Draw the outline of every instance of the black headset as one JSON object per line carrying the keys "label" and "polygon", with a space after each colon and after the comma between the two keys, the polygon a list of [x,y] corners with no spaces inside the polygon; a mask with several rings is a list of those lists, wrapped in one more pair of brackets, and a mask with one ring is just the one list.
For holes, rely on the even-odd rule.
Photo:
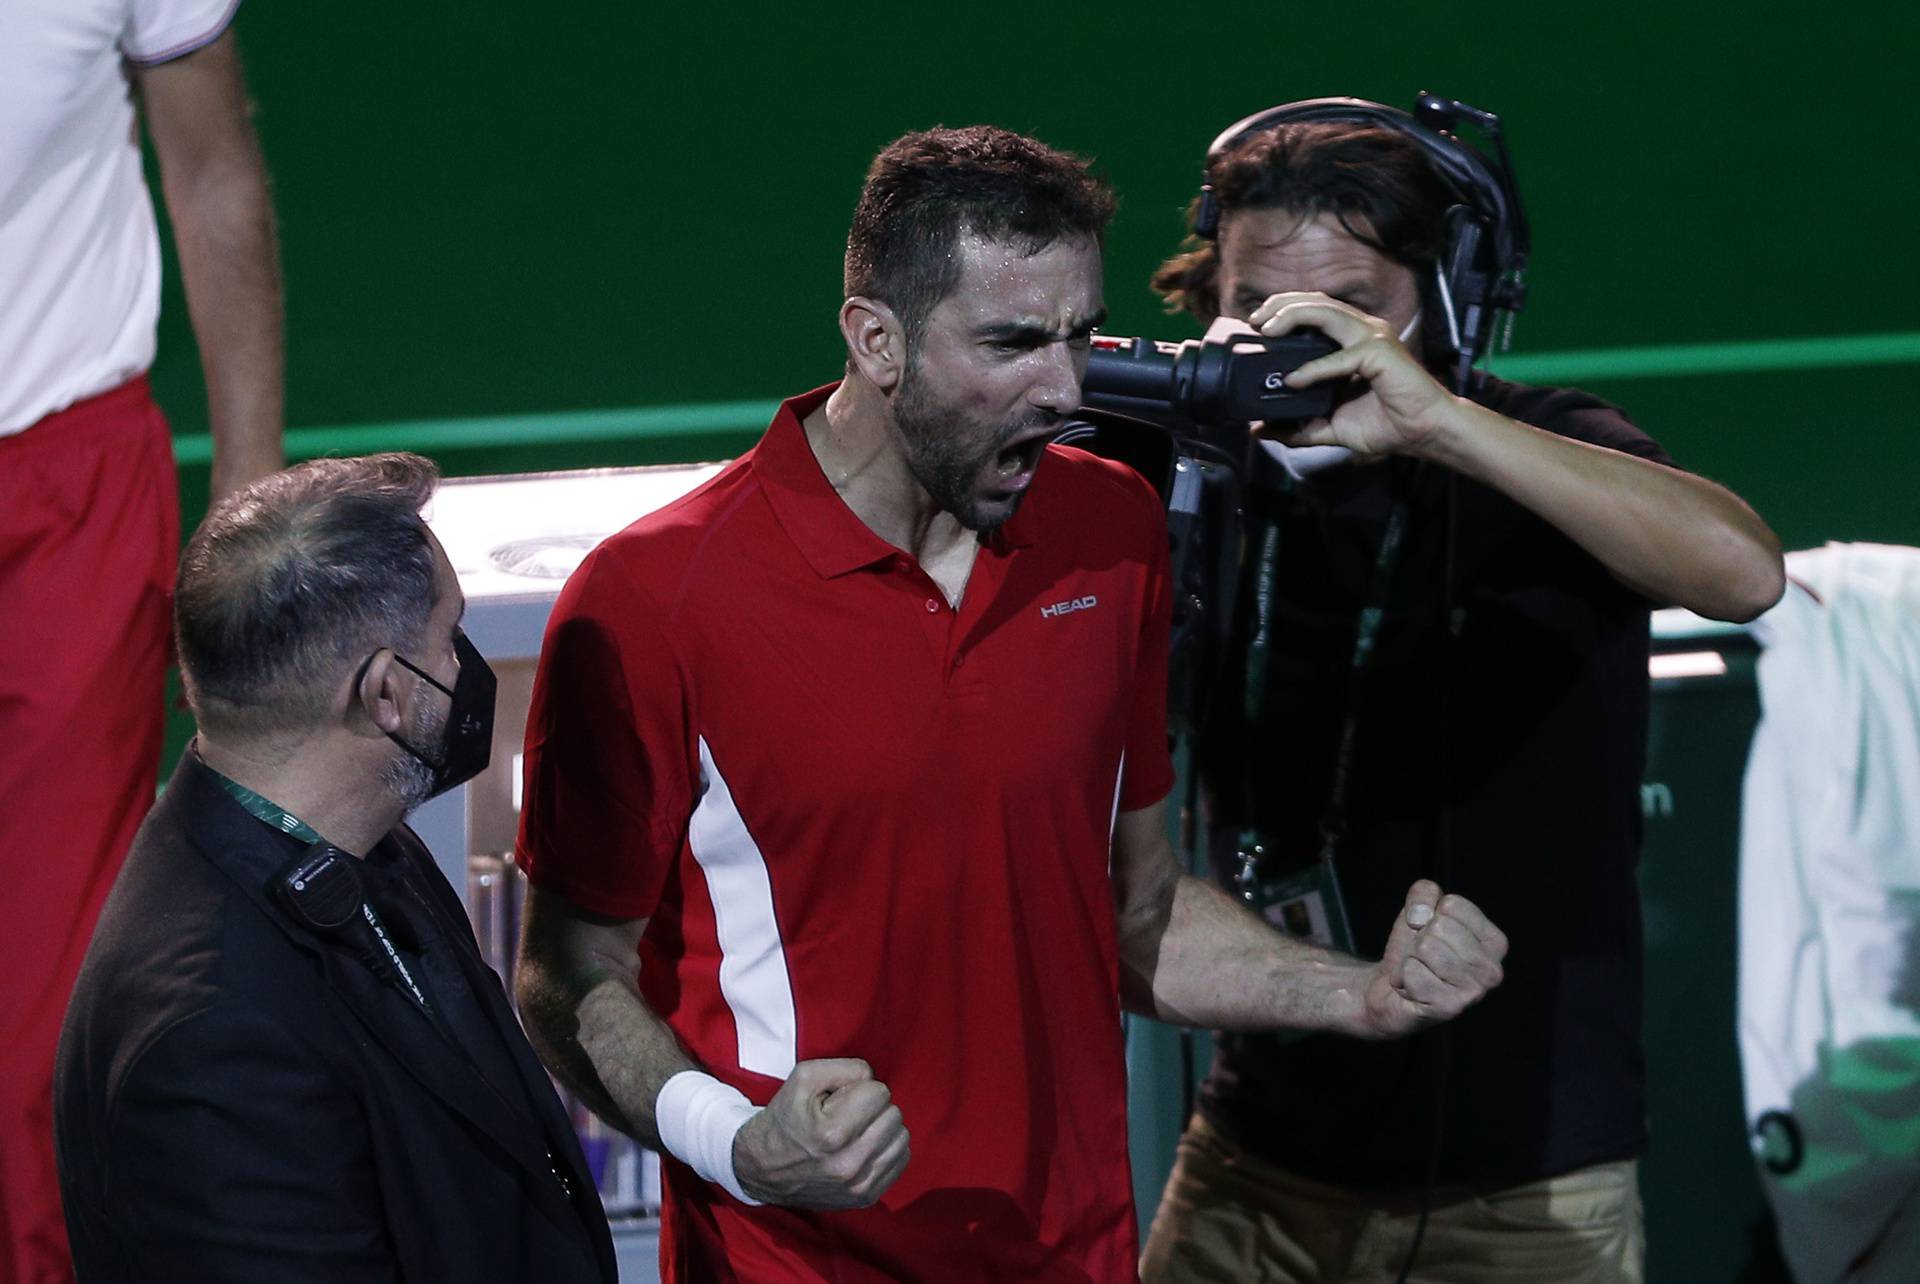
{"label": "black headset", "polygon": [[[1498,319],[1504,318],[1509,335],[1512,318],[1526,301],[1525,271],[1530,249],[1530,235],[1499,118],[1496,114],[1422,91],[1411,113],[1370,101],[1340,97],[1310,99],[1274,107],[1242,119],[1221,132],[1209,146],[1192,231],[1199,239],[1216,240],[1222,211],[1211,180],[1214,165],[1243,140],[1284,124],[1347,123],[1386,128],[1406,139],[1424,155],[1457,201],[1446,213],[1447,239],[1435,281],[1448,329],[1447,340],[1455,359],[1455,387],[1464,392],[1474,365],[1489,349]],[[1463,121],[1474,125],[1495,147],[1494,158],[1460,140],[1454,129]]]}

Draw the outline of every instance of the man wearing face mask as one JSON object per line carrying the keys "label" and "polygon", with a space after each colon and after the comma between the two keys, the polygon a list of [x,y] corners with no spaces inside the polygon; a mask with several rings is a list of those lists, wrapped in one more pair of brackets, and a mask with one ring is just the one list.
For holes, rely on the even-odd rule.
{"label": "man wearing face mask", "polygon": [[419,515],[437,480],[428,460],[399,454],[315,461],[265,478],[217,504],[187,546],[177,584],[174,622],[184,685],[200,731],[141,830],[103,911],[65,1020],[56,1075],[56,1151],[77,1276],[83,1282],[187,1278],[214,1281],[614,1281],[610,1234],[568,1119],[520,1031],[498,980],[480,958],[458,898],[402,819],[412,807],[478,773],[490,756],[495,678],[458,626],[465,602],[449,561]]}
{"label": "man wearing face mask", "polygon": [[1639,799],[1648,728],[1648,608],[1676,604],[1716,619],[1749,620],[1776,601],[1784,584],[1778,540],[1736,495],[1680,468],[1618,409],[1577,390],[1527,387],[1463,371],[1459,320],[1438,268],[1471,195],[1430,161],[1409,119],[1297,103],[1284,120],[1224,137],[1211,156],[1194,240],[1154,278],[1168,302],[1206,324],[1227,315],[1274,335],[1315,328],[1342,349],[1294,373],[1292,385],[1340,385],[1332,419],[1285,427],[1254,459],[1242,611],[1198,744],[1212,867],[1275,921],[1311,900],[1342,949],[1376,951],[1395,917],[1392,889],[1423,876],[1461,890],[1509,932],[1511,953],[1504,986],[1447,1030],[1390,1045],[1224,1032],[1145,1251],[1145,1279],[1395,1280],[1415,1279],[1526,1284],[1640,1279],[1642,1247],[1635,1161],[1646,1142],[1640,1022]]}

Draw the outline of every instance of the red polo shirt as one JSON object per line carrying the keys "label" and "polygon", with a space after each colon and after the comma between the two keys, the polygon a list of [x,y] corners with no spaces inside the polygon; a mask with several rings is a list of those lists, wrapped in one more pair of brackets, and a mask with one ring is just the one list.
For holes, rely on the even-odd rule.
{"label": "red polo shirt", "polygon": [[533,881],[598,914],[648,920],[639,979],[647,1000],[710,1071],[764,1104],[798,1060],[863,1057],[891,1090],[913,1139],[906,1172],[875,1208],[838,1215],[746,1206],[669,1160],[663,1262],[667,1280],[1134,1280],[1136,1271],[1109,847],[1115,812],[1157,803],[1172,785],[1164,716],[1170,602],[1163,517],[1153,490],[1126,468],[1071,449],[1051,447],[1021,508],[979,553],[957,612],[912,558],[879,538],[844,505],[821,472],[800,425],[832,387],[787,401],[759,444],[698,490],[602,543],[567,583],[548,626],[526,740],[526,787],[519,856]]}

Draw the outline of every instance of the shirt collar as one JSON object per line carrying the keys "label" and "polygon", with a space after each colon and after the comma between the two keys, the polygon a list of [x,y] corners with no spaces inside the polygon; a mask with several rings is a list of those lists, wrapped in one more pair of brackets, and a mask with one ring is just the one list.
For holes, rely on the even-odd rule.
{"label": "shirt collar", "polygon": [[[902,553],[867,527],[844,502],[826,477],[806,437],[803,421],[839,387],[837,381],[784,401],[754,452],[754,467],[778,521],[818,574],[828,579],[898,558]],[[987,544],[997,550],[1029,546],[1034,542],[1036,523],[1030,496]]]}

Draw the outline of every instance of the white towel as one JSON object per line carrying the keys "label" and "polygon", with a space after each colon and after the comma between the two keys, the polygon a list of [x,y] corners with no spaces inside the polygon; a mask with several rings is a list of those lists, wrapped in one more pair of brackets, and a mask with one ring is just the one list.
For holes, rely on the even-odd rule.
{"label": "white towel", "polygon": [[1866,544],[1831,544],[1787,557],[1793,588],[1753,629],[1764,648],[1758,671],[1762,712],[1744,782],[1741,847],[1739,1031],[1749,1126],[1773,1110],[1790,1114],[1806,1148],[1795,1172],[1761,1174],[1780,1222],[1783,1250],[1799,1282],[1920,1280],[1920,549]]}

